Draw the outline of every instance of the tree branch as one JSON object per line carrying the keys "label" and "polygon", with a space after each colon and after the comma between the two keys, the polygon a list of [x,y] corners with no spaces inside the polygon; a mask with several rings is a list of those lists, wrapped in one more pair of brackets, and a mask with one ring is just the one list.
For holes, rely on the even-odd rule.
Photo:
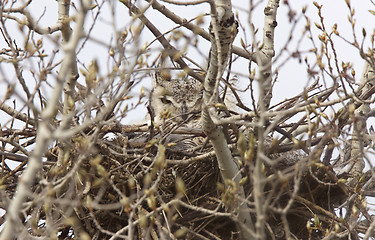
{"label": "tree branch", "polygon": [[120,0],[120,2],[124,4],[132,13],[138,16],[138,17],[142,22],[152,33],[158,40],[167,51],[168,55],[175,61],[179,64],[182,69],[189,75],[201,82],[203,82],[203,77],[189,68],[187,64],[186,64],[181,56],[180,51],[179,51],[169,43],[169,42],[163,35],[144,15],[137,7],[128,0]]}
{"label": "tree branch", "polygon": [[[353,122],[353,138],[351,142],[351,149],[350,160],[351,158],[350,167],[350,173],[354,176],[352,179],[348,179],[349,181],[349,185],[353,187],[357,182],[357,176],[361,175],[365,166],[364,153],[364,148],[367,142],[366,137],[368,135],[366,125],[367,117],[371,110],[370,104],[365,101],[354,111]],[[374,88],[375,80],[375,74],[374,69],[366,61],[360,82],[363,87],[362,92],[367,92]],[[360,100],[366,100],[365,98]]]}
{"label": "tree branch", "polygon": [[262,91],[259,95],[258,109],[260,108],[260,104],[264,104],[265,109],[269,108],[272,95],[272,59],[275,54],[274,45],[274,32],[277,25],[276,16],[279,5],[279,0],[269,0],[267,5],[264,10],[265,17],[264,21],[263,36],[263,45],[261,49],[258,49],[256,57],[256,61],[259,68],[259,83]]}
{"label": "tree branch", "polygon": [[[155,0],[145,0],[150,3],[151,2],[153,8],[157,10],[175,23],[185,27],[195,33],[207,40],[210,41],[210,37],[208,32],[196,25],[190,22],[186,23],[186,19],[184,19],[180,17],[176,14],[157,1]],[[241,48],[233,45],[231,51],[239,56],[250,60],[254,60],[253,54]]]}
{"label": "tree branch", "polygon": [[87,12],[92,2],[88,0],[86,1],[82,1],[83,4],[77,17],[76,28],[70,40],[64,44],[65,55],[63,60],[63,64],[58,74],[55,88],[53,92],[46,108],[41,112],[41,119],[37,133],[35,148],[32,153],[29,159],[28,165],[21,178],[18,183],[17,190],[14,197],[7,210],[6,223],[0,236],[0,240],[6,240],[13,239],[16,235],[17,237],[22,227],[22,223],[20,222],[19,215],[23,204],[29,193],[30,188],[34,182],[37,175],[42,166],[42,158],[52,141],[52,132],[49,125],[50,121],[56,114],[56,107],[62,92],[63,86],[69,76],[69,74],[72,69],[75,53],[75,49],[79,40],[82,36],[84,22]]}
{"label": "tree branch", "polygon": [[[204,102],[201,115],[201,119],[204,131],[210,140],[214,148],[220,171],[225,184],[229,181],[234,181],[239,188],[240,199],[246,199],[243,188],[238,185],[241,178],[239,172],[239,168],[234,161],[233,157],[227,143],[222,127],[215,124],[210,116],[218,116],[214,106],[218,101],[218,90],[219,82],[224,71],[228,60],[231,44],[237,32],[236,25],[229,0],[219,0],[214,3],[210,1],[212,20],[211,18],[210,33],[211,45],[209,66],[204,84]],[[247,205],[243,202],[238,203],[238,216],[241,239],[248,239],[253,229],[253,225]]]}

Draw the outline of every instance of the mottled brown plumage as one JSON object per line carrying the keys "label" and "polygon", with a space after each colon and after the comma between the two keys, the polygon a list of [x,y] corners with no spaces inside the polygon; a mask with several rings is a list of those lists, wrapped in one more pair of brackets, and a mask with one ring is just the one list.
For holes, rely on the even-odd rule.
{"label": "mottled brown plumage", "polygon": [[173,146],[173,150],[185,150],[194,148],[197,144],[197,139],[196,134],[192,134],[189,132],[197,132],[201,128],[200,115],[202,104],[202,97],[203,93],[202,84],[198,81],[185,75],[183,72],[177,73],[173,77],[170,71],[163,70],[155,74],[155,84],[150,96],[150,107],[153,113],[154,117],[155,126],[160,127],[165,137],[161,137],[164,143],[177,143]]}
{"label": "mottled brown plumage", "polygon": [[164,122],[169,121],[177,123],[183,123],[183,126],[188,127],[198,127],[199,119],[202,103],[202,86],[200,82],[183,74],[180,74],[181,76],[172,77],[170,72],[162,71],[155,74],[155,85],[151,93],[150,100],[150,105],[155,117],[155,122],[160,125]]}

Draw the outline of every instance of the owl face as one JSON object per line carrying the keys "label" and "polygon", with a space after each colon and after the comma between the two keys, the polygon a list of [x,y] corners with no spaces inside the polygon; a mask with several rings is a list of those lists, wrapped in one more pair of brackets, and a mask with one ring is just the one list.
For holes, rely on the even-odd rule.
{"label": "owl face", "polygon": [[155,86],[151,94],[150,103],[155,115],[155,121],[160,124],[165,120],[169,119],[175,122],[181,122],[186,120],[189,116],[189,114],[200,112],[202,103],[202,87],[200,82],[194,79],[186,77],[172,79],[169,74],[169,76],[158,74],[156,76]]}

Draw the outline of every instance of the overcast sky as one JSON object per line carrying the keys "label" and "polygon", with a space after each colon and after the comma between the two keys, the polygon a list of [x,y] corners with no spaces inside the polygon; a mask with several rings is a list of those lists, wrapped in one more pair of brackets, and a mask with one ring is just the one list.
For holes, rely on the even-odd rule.
{"label": "overcast sky", "polygon": [[[297,59],[292,59],[280,68],[278,79],[275,85],[273,103],[293,96],[299,93],[312,82],[308,80],[305,64],[299,64]],[[92,37],[108,44],[114,36],[114,31],[111,24],[113,16],[116,21],[117,30],[121,30],[125,27],[129,27],[129,19],[128,10],[116,1],[109,1],[115,3],[115,14],[112,14],[108,4],[104,4],[99,20],[92,32]],[[347,19],[349,11],[344,0],[321,1],[316,1],[323,6],[322,11],[327,29],[331,29],[333,24],[337,23],[340,34],[351,41],[352,37],[351,27]],[[108,47],[90,41],[80,52],[78,56],[80,60],[79,67],[83,64],[87,67],[88,63],[94,59],[98,60],[101,66],[100,70],[102,74],[106,74]],[[36,19],[41,16],[40,24],[47,27],[57,21],[57,1],[34,0],[28,9]],[[369,36],[373,30],[374,16],[369,13],[369,9],[374,10],[370,1],[351,1],[356,11],[355,17],[357,21],[356,32],[362,40],[362,27],[367,28],[368,35],[365,44],[369,44]],[[277,56],[288,39],[292,25],[288,21],[288,7],[281,3],[277,13],[278,24],[275,35],[275,47]],[[340,60],[353,62],[358,80],[362,70],[363,62],[359,55],[357,50],[335,36],[335,46]],[[240,31],[236,38],[235,45],[239,46],[242,38],[247,44],[253,41],[249,30],[246,13],[249,8],[249,1],[239,0],[232,0],[235,12],[238,12],[239,19],[246,32]],[[209,4],[201,4],[197,6],[172,6],[165,4],[170,9],[174,9],[176,13],[188,20],[200,14],[209,13]],[[292,8],[299,17],[301,13],[302,6],[308,6],[306,15],[310,17],[312,22],[320,22],[316,8],[310,0],[299,0],[297,1],[289,1]],[[296,44],[306,22],[303,17],[293,32],[292,42],[288,46],[288,51],[283,52],[280,58],[274,65],[275,70],[295,49]],[[150,8],[146,14],[163,33],[176,26],[170,21],[166,20],[164,16]],[[256,40],[261,41],[264,16],[263,11],[266,1],[261,1],[252,16],[252,21],[259,30]],[[138,122],[143,120],[143,116],[147,112],[139,108],[136,113],[129,114],[128,122]],[[233,65],[233,72],[247,74],[247,62],[243,60]],[[6,76],[1,76],[15,83],[16,81],[13,69],[8,66],[4,66]],[[12,33],[18,45],[22,46],[23,42],[20,31],[16,27],[12,27]],[[205,58],[198,55],[192,50],[187,54],[199,63],[205,65]],[[202,40],[199,45],[202,53],[208,56],[209,42]],[[35,63],[27,62],[24,68],[24,73],[27,79],[31,77],[26,70],[36,67]],[[307,50],[312,48],[311,42],[305,39],[299,50]],[[146,28],[143,41],[151,42],[154,38]],[[0,97],[4,95],[6,87],[5,80],[0,85]],[[312,29],[316,43],[319,30],[312,24]],[[159,43],[155,42],[150,47],[156,51],[161,50]],[[147,89],[151,88],[152,79],[149,79],[143,83]],[[51,49],[56,47],[45,38],[45,45],[51,44]],[[5,47],[4,39],[0,39],[1,48]],[[138,94],[140,86],[134,89],[133,94]],[[206,29],[209,22],[209,16],[207,16],[205,25]],[[94,16],[89,15],[87,19],[89,23]],[[247,84],[247,80],[240,78],[240,82]],[[70,13],[76,13],[73,8]],[[73,1],[78,6],[78,1]],[[312,63],[313,58],[309,58]]]}

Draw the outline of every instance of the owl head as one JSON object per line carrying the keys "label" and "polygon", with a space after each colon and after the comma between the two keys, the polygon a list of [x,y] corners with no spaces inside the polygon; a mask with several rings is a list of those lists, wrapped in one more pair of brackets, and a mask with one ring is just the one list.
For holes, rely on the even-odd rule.
{"label": "owl head", "polygon": [[165,70],[155,73],[155,85],[151,93],[150,102],[151,109],[152,109],[155,116],[155,122],[159,124],[167,120],[175,122],[182,122],[188,119],[191,114],[198,114],[201,110],[203,91],[202,86],[200,82],[181,73],[174,77],[172,77],[170,71]]}

